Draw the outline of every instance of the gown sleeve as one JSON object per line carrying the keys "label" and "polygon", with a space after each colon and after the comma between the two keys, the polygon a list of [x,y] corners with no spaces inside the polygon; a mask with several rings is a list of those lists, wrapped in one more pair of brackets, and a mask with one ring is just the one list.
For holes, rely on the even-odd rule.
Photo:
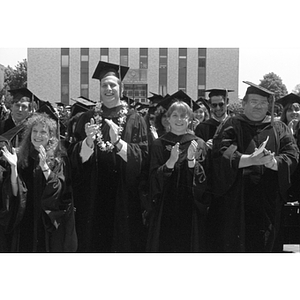
{"label": "gown sleeve", "polygon": [[72,204],[72,194],[70,178],[68,172],[69,167],[67,157],[63,158],[51,172],[47,180],[46,179],[45,187],[42,194],[41,203],[42,208],[46,213],[50,219],[52,224],[57,228],[61,222],[64,215],[71,210]]}
{"label": "gown sleeve", "polygon": [[122,138],[127,144],[127,162],[122,160],[123,165],[126,169],[126,183],[129,186],[135,185],[137,177],[140,175],[146,161],[148,154],[148,138],[147,127],[144,118],[137,113],[133,113],[128,116],[128,118],[124,134]]}
{"label": "gown sleeve", "polygon": [[275,132],[278,146],[275,157],[277,161],[278,167],[278,179],[279,189],[283,199],[287,200],[287,191],[291,184],[291,177],[294,171],[296,170],[299,158],[299,149],[295,140],[293,136],[286,125],[282,122],[275,122]]}
{"label": "gown sleeve", "polygon": [[211,151],[212,159],[212,173],[213,178],[212,183],[212,189],[214,194],[218,195],[222,195],[228,191],[233,185],[237,179],[238,176],[241,176],[241,169],[238,168],[240,159],[242,154],[238,150],[237,152],[239,135],[232,123],[232,119],[229,119],[220,127],[215,136],[213,142],[212,153]]}

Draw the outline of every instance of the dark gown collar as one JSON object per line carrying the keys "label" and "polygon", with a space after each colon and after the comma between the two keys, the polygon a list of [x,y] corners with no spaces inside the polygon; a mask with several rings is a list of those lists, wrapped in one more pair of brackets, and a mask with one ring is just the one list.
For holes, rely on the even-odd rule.
{"label": "dark gown collar", "polygon": [[267,115],[263,120],[259,121],[255,121],[251,120],[244,115],[245,114],[239,114],[241,115],[237,115],[236,118],[242,121],[246,122],[251,125],[254,126],[259,126],[263,124],[269,124],[270,122],[270,116]]}
{"label": "dark gown collar", "polygon": [[162,140],[168,142],[172,144],[176,144],[178,141],[181,145],[190,142],[193,140],[198,139],[194,134],[188,133],[181,135],[177,135],[171,132],[168,132],[166,133],[159,138]]}
{"label": "dark gown collar", "polygon": [[220,122],[213,118],[211,118],[203,122],[203,124],[211,125],[215,126],[220,124]]}
{"label": "dark gown collar", "polygon": [[115,107],[111,108],[107,108],[106,106],[102,105],[102,112],[103,110],[102,116],[104,117],[108,117],[113,118],[118,117],[118,114],[121,109],[122,109],[123,105],[122,104]]}

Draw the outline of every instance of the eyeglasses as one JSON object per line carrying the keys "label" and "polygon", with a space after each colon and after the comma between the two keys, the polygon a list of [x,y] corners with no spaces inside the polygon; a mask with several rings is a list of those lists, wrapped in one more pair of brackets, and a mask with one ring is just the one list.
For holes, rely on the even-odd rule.
{"label": "eyeglasses", "polygon": [[260,101],[253,99],[250,100],[250,105],[254,107],[255,106],[268,107],[269,104],[268,101]]}
{"label": "eyeglasses", "polygon": [[210,107],[217,108],[218,105],[220,108],[224,108],[222,107],[226,104],[222,102],[220,103],[213,103],[209,104],[212,106]]}

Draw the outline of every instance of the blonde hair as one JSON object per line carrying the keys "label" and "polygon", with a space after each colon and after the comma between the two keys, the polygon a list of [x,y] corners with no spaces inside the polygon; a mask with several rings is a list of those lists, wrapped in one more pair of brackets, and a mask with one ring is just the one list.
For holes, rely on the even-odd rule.
{"label": "blonde hair", "polygon": [[181,114],[187,115],[189,119],[189,121],[192,121],[193,119],[193,112],[189,105],[184,102],[180,100],[176,99],[176,102],[175,102],[171,105],[167,111],[166,115],[168,119],[171,116],[174,111],[178,111]]}

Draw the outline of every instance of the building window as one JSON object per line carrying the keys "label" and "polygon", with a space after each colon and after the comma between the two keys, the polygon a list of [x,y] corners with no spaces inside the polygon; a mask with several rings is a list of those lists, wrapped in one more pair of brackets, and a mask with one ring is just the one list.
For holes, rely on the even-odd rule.
{"label": "building window", "polygon": [[159,48],[159,94],[163,95],[164,97],[167,93],[167,67],[168,53],[168,49],[166,48]]}
{"label": "building window", "polygon": [[128,66],[128,48],[120,48],[120,65],[124,66]]}
{"label": "building window", "polygon": [[198,98],[201,97],[205,97],[206,78],[206,48],[198,48]]}
{"label": "building window", "polygon": [[147,102],[147,84],[124,84],[124,96],[126,96],[134,100],[136,101],[134,102]]}
{"label": "building window", "polygon": [[148,48],[140,48],[140,69],[148,69]]}
{"label": "building window", "polygon": [[103,61],[108,62],[109,60],[109,48],[100,48],[100,60]]}
{"label": "building window", "polygon": [[187,78],[187,48],[179,48],[179,68],[178,73],[179,71],[178,82],[178,88],[184,91],[186,90]]}
{"label": "building window", "polygon": [[198,99],[201,97],[205,98],[205,89],[198,89]]}
{"label": "building window", "polygon": [[89,48],[81,48],[81,55],[80,74],[80,96],[84,96],[84,97],[88,98],[89,94]]}
{"label": "building window", "polygon": [[61,48],[61,102],[65,104],[69,104],[69,48]]}

